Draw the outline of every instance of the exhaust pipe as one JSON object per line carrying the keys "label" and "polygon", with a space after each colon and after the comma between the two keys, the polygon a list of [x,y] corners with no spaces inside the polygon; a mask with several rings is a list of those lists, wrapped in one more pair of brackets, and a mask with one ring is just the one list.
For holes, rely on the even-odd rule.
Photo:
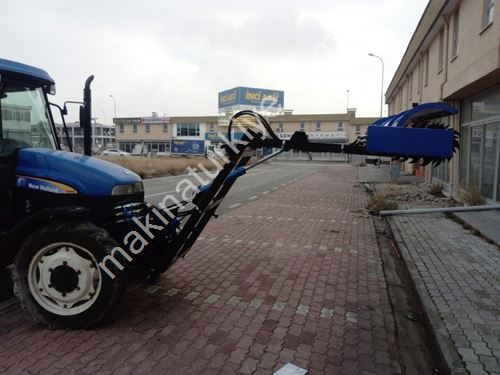
{"label": "exhaust pipe", "polygon": [[86,80],[83,92],[83,106],[80,106],[80,125],[83,131],[84,155],[91,156],[92,152],[92,138],[91,115],[91,92],[90,85],[94,79],[94,75],[90,75]]}

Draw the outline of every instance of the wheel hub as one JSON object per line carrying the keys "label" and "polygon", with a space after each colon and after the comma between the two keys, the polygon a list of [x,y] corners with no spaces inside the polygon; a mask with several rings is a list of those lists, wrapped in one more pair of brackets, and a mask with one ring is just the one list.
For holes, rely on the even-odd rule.
{"label": "wheel hub", "polygon": [[45,310],[61,315],[74,315],[82,312],[92,306],[100,292],[102,282],[102,278],[95,259],[90,251],[73,243],[56,243],[47,246],[38,251],[30,263],[28,271],[28,284],[33,297]]}
{"label": "wheel hub", "polygon": [[50,278],[50,282],[53,288],[62,293],[68,293],[74,291],[78,286],[79,280],[77,271],[70,267],[66,265],[62,265],[55,268],[51,273]]}

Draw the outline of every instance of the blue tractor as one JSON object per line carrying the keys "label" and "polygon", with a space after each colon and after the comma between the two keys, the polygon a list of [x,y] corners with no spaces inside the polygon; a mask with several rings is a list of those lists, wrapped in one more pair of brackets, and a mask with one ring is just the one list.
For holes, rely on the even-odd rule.
{"label": "blue tractor", "polygon": [[[55,82],[45,71],[19,63],[0,59],[0,268],[12,264],[14,291],[25,309],[29,310],[35,319],[55,327],[83,328],[89,326],[103,318],[119,300],[124,287],[124,277],[106,278],[99,275],[98,260],[110,253],[117,244],[103,223],[107,220],[113,221],[117,206],[144,201],[143,185],[139,175],[117,165],[91,157],[61,150],[61,142],[57,136],[48,96],[55,93]],[[84,129],[86,154],[90,153],[90,78],[86,83],[80,117]]]}
{"label": "blue tractor", "polygon": [[[56,328],[83,329],[94,325],[109,315],[120,299],[128,278],[132,275],[155,282],[159,276],[188,252],[238,177],[251,168],[285,151],[292,149],[307,152],[332,152],[420,159],[437,163],[451,157],[457,145],[457,134],[452,130],[429,122],[434,118],[454,114],[456,110],[442,103],[435,103],[382,120],[370,126],[367,135],[350,144],[326,144],[309,142],[305,133],[297,131],[288,141],[280,141],[264,117],[252,111],[240,111],[230,121],[223,159],[225,163],[211,182],[199,187],[192,198],[181,201],[172,198],[171,204],[156,207],[144,202],[143,183],[138,175],[115,164],[91,157],[91,76],[86,81],[80,109],[80,121],[84,136],[84,155],[62,150],[50,107],[57,107],[63,115],[67,110],[49,102],[48,95],[55,93],[55,82],[44,70],[0,58],[0,267],[12,266],[13,290],[24,308],[30,312],[35,320]],[[249,165],[256,149],[274,149],[271,154]],[[234,124],[241,127],[246,135],[235,143],[230,142]],[[242,128],[240,121],[247,122]]]}

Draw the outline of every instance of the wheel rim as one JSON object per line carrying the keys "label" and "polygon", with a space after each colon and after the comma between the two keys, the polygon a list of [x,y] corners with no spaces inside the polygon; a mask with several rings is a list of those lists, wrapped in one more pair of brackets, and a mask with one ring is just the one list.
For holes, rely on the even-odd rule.
{"label": "wheel rim", "polygon": [[38,251],[29,264],[28,275],[28,284],[32,295],[39,305],[48,311],[58,315],[74,315],[84,312],[92,306],[98,297],[102,284],[102,276],[95,258],[89,250],[72,243],[56,243],[47,246]]}

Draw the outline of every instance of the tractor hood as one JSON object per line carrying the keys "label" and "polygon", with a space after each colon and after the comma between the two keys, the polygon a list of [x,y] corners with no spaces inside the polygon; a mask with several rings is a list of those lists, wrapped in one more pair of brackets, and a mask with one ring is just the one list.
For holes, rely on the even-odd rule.
{"label": "tractor hood", "polygon": [[61,183],[75,189],[80,195],[89,196],[108,196],[112,194],[113,188],[120,185],[129,185],[140,184],[141,179],[138,175],[125,168],[109,162],[95,158],[74,153],[56,150],[37,148],[25,148],[18,151],[16,173],[18,186],[22,186],[31,178],[35,178],[48,183],[54,182],[54,186]]}

